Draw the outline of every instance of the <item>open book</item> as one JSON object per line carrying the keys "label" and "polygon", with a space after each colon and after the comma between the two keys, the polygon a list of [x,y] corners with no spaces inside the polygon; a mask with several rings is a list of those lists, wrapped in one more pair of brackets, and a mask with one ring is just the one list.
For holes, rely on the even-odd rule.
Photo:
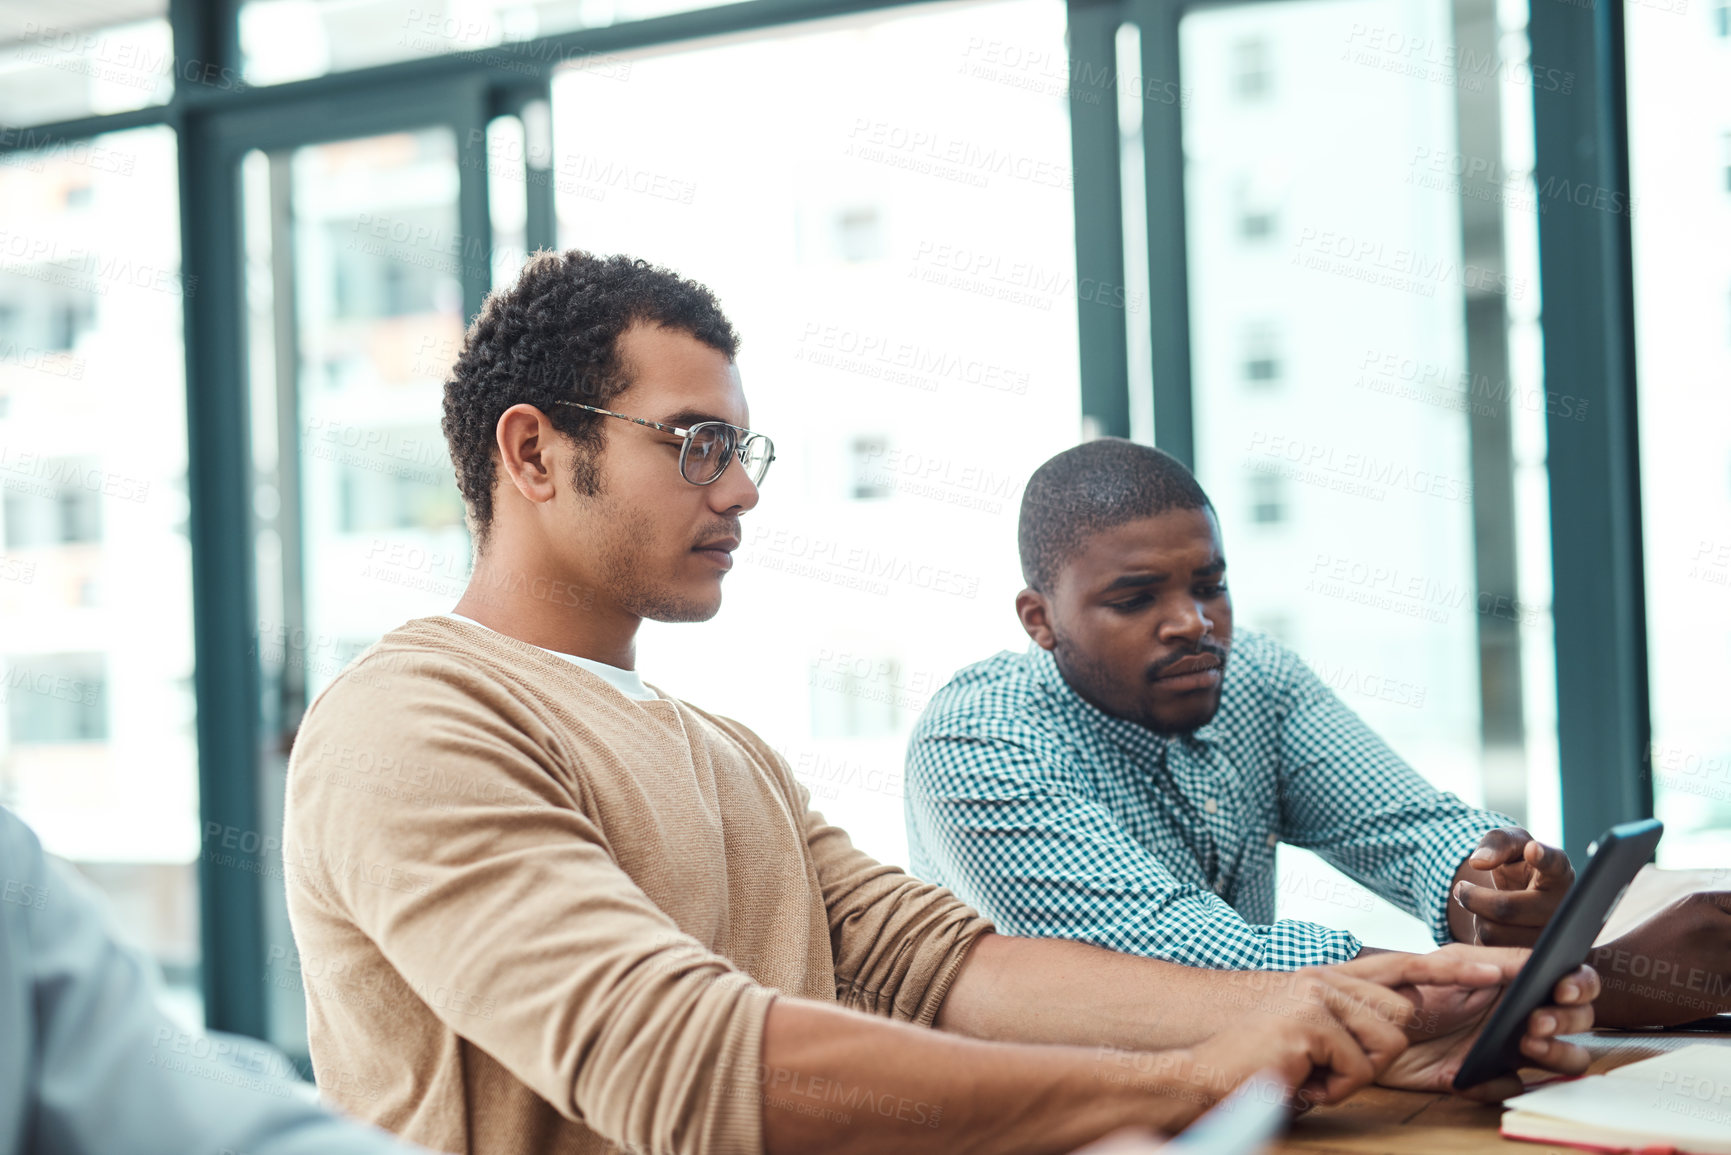
{"label": "open book", "polygon": [[1549,1085],[1506,1101],[1500,1132],[1507,1138],[1557,1143],[1603,1151],[1677,1152],[1682,1155],[1731,1155],[1731,1046],[1704,1044],[1685,1047],[1596,1076]]}

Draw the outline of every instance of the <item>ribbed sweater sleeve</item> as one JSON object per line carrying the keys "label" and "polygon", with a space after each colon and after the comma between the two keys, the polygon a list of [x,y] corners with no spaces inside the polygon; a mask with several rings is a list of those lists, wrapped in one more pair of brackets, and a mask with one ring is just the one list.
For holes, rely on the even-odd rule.
{"label": "ribbed sweater sleeve", "polygon": [[948,889],[919,880],[897,866],[882,864],[854,846],[849,835],[811,808],[809,791],[794,775],[782,755],[749,730],[727,719],[714,719],[779,772],[803,816],[805,840],[814,859],[827,914],[835,968],[837,1001],[844,1006],[924,1026],[931,1025],[974,940],[994,926]]}
{"label": "ribbed sweater sleeve", "polygon": [[[428,652],[406,667],[401,655],[359,661],[310,711],[297,738],[284,851],[292,885],[352,923],[452,1031],[488,1053],[557,1111],[629,1150],[704,1155],[762,1150],[757,1079],[764,1019],[775,994],[677,928],[617,864],[600,829],[585,811],[583,782],[555,764],[568,753],[546,718],[512,687],[446,655]],[[370,801],[319,768],[381,759],[455,785],[432,801]]]}

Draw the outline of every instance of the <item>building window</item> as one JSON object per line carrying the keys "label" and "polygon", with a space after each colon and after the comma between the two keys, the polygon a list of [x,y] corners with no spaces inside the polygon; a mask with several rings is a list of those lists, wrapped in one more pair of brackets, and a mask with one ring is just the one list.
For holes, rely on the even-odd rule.
{"label": "building window", "polygon": [[880,654],[827,652],[809,663],[809,673],[812,737],[822,739],[879,739],[896,735],[905,722],[910,721],[918,706],[900,661]]}
{"label": "building window", "polygon": [[888,452],[888,439],[880,435],[857,437],[852,443],[851,457],[852,467],[851,497],[857,500],[870,500],[890,497],[895,491],[894,478],[886,467]]}
{"label": "building window", "polygon": [[1239,220],[1241,238],[1245,240],[1261,240],[1269,238],[1274,232],[1276,220],[1275,210],[1271,207],[1245,204],[1241,202]]}
{"label": "building window", "polygon": [[1265,386],[1278,382],[1282,375],[1278,333],[1274,325],[1267,322],[1259,322],[1249,327],[1246,333],[1243,372],[1245,380],[1253,384]]}
{"label": "building window", "polygon": [[0,685],[6,704],[10,740],[14,745],[105,741],[108,737],[105,660],[101,653],[78,653],[74,654],[12,655],[4,659],[4,678]]}
{"label": "building window", "polygon": [[1242,38],[1234,44],[1232,66],[1234,93],[1242,99],[1259,99],[1267,96],[1271,88],[1271,80],[1268,42],[1260,37]]}
{"label": "building window", "polygon": [[100,487],[91,488],[79,483],[98,467],[92,459],[51,459],[44,462],[30,482],[34,488],[9,490],[4,496],[5,548],[12,549],[100,542],[102,534],[102,495]]}
{"label": "building window", "polygon": [[862,262],[882,258],[886,253],[887,247],[881,212],[876,206],[861,206],[843,210],[837,214],[834,224],[834,241],[837,253],[846,262]]}
{"label": "building window", "polygon": [[1251,503],[1251,519],[1254,524],[1267,525],[1283,523],[1287,518],[1282,478],[1273,473],[1256,473],[1250,477]]}

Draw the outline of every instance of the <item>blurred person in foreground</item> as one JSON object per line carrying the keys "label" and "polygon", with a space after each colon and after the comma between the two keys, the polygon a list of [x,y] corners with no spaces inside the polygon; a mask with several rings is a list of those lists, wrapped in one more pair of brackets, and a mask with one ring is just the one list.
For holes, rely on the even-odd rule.
{"label": "blurred person in foreground", "polygon": [[[747,727],[656,691],[635,670],[634,643],[641,621],[709,620],[774,451],[752,424],[735,361],[738,338],[708,289],[640,261],[574,252],[533,256],[513,287],[491,295],[471,327],[446,388],[444,428],[478,548],[473,575],[454,613],[407,621],[354,661],[311,705],[293,745],[284,840],[290,917],[306,983],[314,1068],[373,1072],[381,1093],[364,1101],[327,1089],[347,1109],[442,1152],[641,1151],[690,1153],[1064,1151],[1126,1125],[1176,1132],[1256,1070],[1270,1067],[1302,1104],[1336,1101],[1373,1080],[1431,1090],[1446,1087],[1483,1015],[1526,952],[1463,948],[1422,956],[1390,955],[1288,975],[1197,970],[1069,942],[1009,938],[947,891],[872,860],[816,812],[783,759]],[[1525,1051],[1537,1064],[1575,1074],[1588,1056],[1555,1036],[1587,1027],[1598,977],[1582,967],[1529,1022]],[[735,654],[717,640],[709,659],[725,669]]]}
{"label": "blurred person in foreground", "polygon": [[[912,873],[947,886],[1011,934],[1072,938],[1122,952],[1204,967],[1288,970],[1344,962],[1370,950],[1349,932],[1276,915],[1276,847],[1283,842],[1309,850],[1424,923],[1437,942],[1531,946],[1571,885],[1575,874],[1564,851],[1538,842],[1506,815],[1474,807],[1428,783],[1356,715],[1293,651],[1265,633],[1235,628],[1220,522],[1212,503],[1185,465],[1156,448],[1108,437],[1065,449],[1036,470],[1024,490],[1017,536],[1026,586],[1014,607],[1031,645],[967,667],[933,697],[909,741],[905,802]],[[1697,1018],[1715,1001],[1687,997],[1690,967],[1700,996],[1717,982],[1720,1003],[1731,1007],[1731,903],[1696,894],[1593,957],[1606,987],[1594,1009],[1599,1024],[1632,1026]],[[1678,979],[1670,1001],[1657,1000],[1631,971],[1628,952]]]}
{"label": "blurred person in foreground", "polygon": [[253,1040],[186,1028],[164,1012],[154,964],[114,939],[98,898],[79,876],[45,856],[35,834],[9,810],[0,807],[0,1155],[415,1155],[419,1151],[374,1128],[337,1117],[317,1107],[313,1088],[300,1081],[285,1056]]}

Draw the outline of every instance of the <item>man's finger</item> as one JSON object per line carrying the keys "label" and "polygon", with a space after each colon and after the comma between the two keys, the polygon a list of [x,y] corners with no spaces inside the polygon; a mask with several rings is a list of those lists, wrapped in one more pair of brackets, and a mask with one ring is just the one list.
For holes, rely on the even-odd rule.
{"label": "man's finger", "polygon": [[1390,987],[1425,985],[1452,985],[1475,987],[1497,985],[1517,972],[1529,952],[1520,951],[1517,958],[1502,951],[1451,948],[1419,955],[1391,952],[1361,957],[1337,968],[1355,977]]}
{"label": "man's finger", "polygon": [[1331,1018],[1307,1032],[1308,1052],[1313,1068],[1312,1083],[1321,1078],[1324,1101],[1335,1104],[1374,1080],[1377,1069],[1361,1049],[1356,1040],[1341,1023]]}
{"label": "man's finger", "polygon": [[1468,865],[1474,869],[1485,871],[1519,860],[1527,843],[1531,841],[1531,836],[1523,829],[1512,827],[1491,830],[1482,837],[1481,842],[1468,859]]}
{"label": "man's finger", "polygon": [[1523,1037],[1520,1049],[1523,1056],[1533,1065],[1565,1075],[1578,1075],[1584,1073],[1591,1063],[1591,1055],[1584,1047],[1554,1039],[1540,1039],[1529,1034]]}
{"label": "man's finger", "polygon": [[1581,1033],[1591,1029],[1594,1018],[1592,1005],[1566,1007],[1552,1006],[1543,1007],[1533,1012],[1529,1017],[1525,1035],[1528,1039],[1554,1039],[1560,1036]]}
{"label": "man's finger", "polygon": [[1566,853],[1560,849],[1534,840],[1527,843],[1523,853],[1526,861],[1535,873],[1529,885],[1541,890],[1566,890],[1573,882],[1575,873]]}
{"label": "man's finger", "polygon": [[1598,973],[1590,965],[1583,965],[1562,978],[1553,989],[1552,996],[1555,1003],[1562,1006],[1571,1006],[1591,1003],[1601,993],[1601,982]]}
{"label": "man's finger", "polygon": [[1324,986],[1324,1003],[1351,1033],[1379,1074],[1405,1050],[1409,1042],[1406,1028],[1415,1019],[1416,1009],[1406,998],[1380,984],[1336,974],[1327,976]]}
{"label": "man's finger", "polygon": [[1523,890],[1501,890],[1462,881],[1456,884],[1454,895],[1456,901],[1470,912],[1489,921],[1510,926],[1538,928],[1546,925],[1557,904],[1555,895]]}

